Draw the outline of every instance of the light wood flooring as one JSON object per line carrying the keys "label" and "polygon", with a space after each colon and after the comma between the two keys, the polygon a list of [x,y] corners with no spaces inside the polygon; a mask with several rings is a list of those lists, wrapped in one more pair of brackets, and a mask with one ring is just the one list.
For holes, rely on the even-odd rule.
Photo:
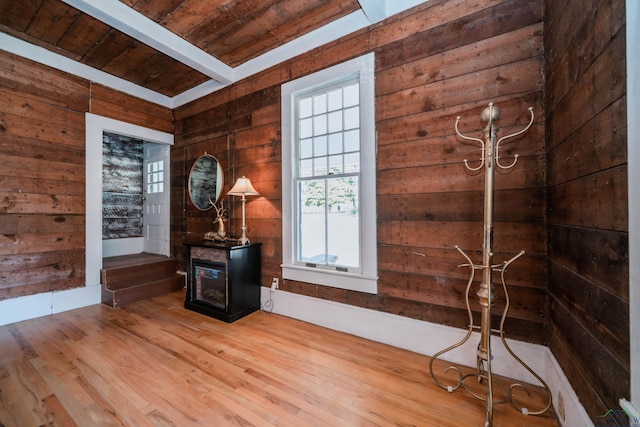
{"label": "light wood flooring", "polygon": [[[225,426],[484,426],[484,404],[461,389],[450,394],[435,385],[428,372],[428,357],[265,312],[257,312],[229,324],[183,309],[184,291],[179,291],[116,309],[98,305],[0,327],[0,426]],[[507,404],[495,407],[494,426],[558,426],[551,410],[542,416],[525,416]]]}

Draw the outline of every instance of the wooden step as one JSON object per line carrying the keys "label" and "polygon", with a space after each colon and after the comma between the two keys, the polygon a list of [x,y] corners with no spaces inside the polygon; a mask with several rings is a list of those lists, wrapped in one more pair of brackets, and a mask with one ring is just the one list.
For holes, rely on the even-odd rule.
{"label": "wooden step", "polygon": [[114,257],[104,258],[101,273],[102,295],[101,302],[112,307],[119,307],[134,302],[182,289],[185,285],[185,276],[177,274],[177,259],[155,254],[141,253]]}
{"label": "wooden step", "polygon": [[124,306],[128,304],[157,296],[183,289],[185,285],[185,276],[175,274],[171,277],[150,282],[143,283],[124,288],[114,290],[106,289],[103,285],[102,292],[102,303],[115,308]]}
{"label": "wooden step", "polygon": [[103,267],[101,270],[101,282],[104,288],[112,290],[127,288],[131,286],[169,277],[176,274],[177,268],[177,259],[160,255],[143,253],[139,254],[128,255],[106,258],[103,261]]}

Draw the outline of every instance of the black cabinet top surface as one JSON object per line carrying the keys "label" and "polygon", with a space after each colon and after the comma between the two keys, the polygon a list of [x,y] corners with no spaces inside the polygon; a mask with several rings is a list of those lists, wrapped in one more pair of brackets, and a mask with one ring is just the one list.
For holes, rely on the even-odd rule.
{"label": "black cabinet top surface", "polygon": [[244,245],[239,244],[237,240],[234,239],[223,242],[203,240],[193,241],[189,241],[183,242],[183,246],[191,246],[212,248],[221,249],[240,249],[244,247],[261,246],[261,243],[251,243]]}

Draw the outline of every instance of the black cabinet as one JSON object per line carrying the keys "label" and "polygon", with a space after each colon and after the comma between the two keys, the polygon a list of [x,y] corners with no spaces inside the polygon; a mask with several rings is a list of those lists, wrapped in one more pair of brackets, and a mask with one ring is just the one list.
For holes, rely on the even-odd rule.
{"label": "black cabinet", "polygon": [[184,247],[187,272],[187,288],[185,304],[186,308],[229,323],[260,309],[261,263],[261,243],[253,243],[245,245],[202,241],[200,242],[185,242]]}

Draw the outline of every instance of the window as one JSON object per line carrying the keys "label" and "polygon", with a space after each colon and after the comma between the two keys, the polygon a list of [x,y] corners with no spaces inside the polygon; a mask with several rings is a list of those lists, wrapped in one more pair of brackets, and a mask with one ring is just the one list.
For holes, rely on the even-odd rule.
{"label": "window", "polygon": [[375,178],[374,56],[369,54],[282,85],[283,148],[283,278],[372,293],[377,293],[377,271]]}
{"label": "window", "polygon": [[159,161],[148,163],[147,178],[147,194],[162,193],[164,190],[163,186],[164,172],[164,168],[163,161],[159,159]]}

